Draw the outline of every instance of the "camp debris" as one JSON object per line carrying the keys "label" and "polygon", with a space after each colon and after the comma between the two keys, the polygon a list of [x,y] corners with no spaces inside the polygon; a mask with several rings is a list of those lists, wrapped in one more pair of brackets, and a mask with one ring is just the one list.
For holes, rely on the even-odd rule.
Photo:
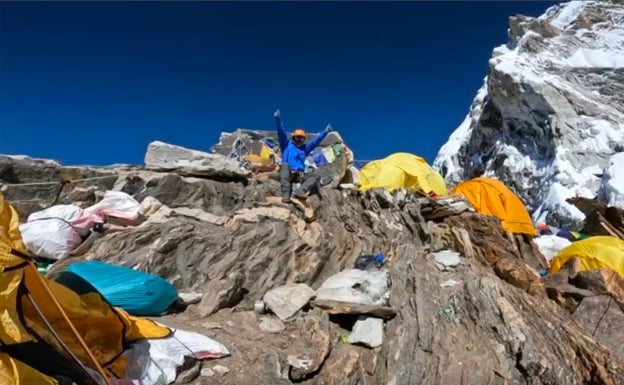
{"label": "camp debris", "polygon": [[[229,354],[224,346],[203,336],[193,335],[181,340],[179,332],[144,318],[132,316],[122,309],[113,307],[93,288],[83,287],[79,293],[59,283],[45,278],[38,273],[20,236],[18,215],[14,208],[7,203],[0,191],[0,301],[3,305],[3,315],[0,321],[0,378],[2,383],[25,385],[30,384],[57,384],[60,377],[72,380],[75,384],[92,383],[111,385],[110,376],[137,381],[141,379],[128,377],[143,371],[134,371],[138,367],[143,368],[151,362],[160,365],[165,358],[141,347],[148,346],[157,339],[160,343],[169,344],[160,351],[178,365],[182,348],[172,349],[173,339],[184,346],[185,355],[200,359],[221,357]],[[123,349],[143,340],[137,348],[142,352],[127,359]],[[165,377],[159,376],[165,380],[141,381],[140,385],[164,385],[170,376]],[[201,343],[201,347],[187,348],[193,341]],[[143,343],[145,339],[151,339],[148,344]]]}
{"label": "camp debris", "polygon": [[134,224],[138,218],[140,205],[136,200],[124,192],[116,191],[106,191],[102,200],[94,205],[83,209],[74,205],[56,205],[29,215],[26,223],[20,225],[19,229],[27,249],[34,255],[55,260],[61,259],[69,255],[92,231],[102,231],[104,223],[122,220],[118,224],[130,225]]}
{"label": "camp debris", "polygon": [[124,377],[138,381],[142,385],[167,385],[175,382],[177,368],[183,365],[186,357],[190,357],[198,359],[205,359],[225,357],[229,355],[228,349],[220,343],[198,333],[175,329],[169,337],[157,339],[146,339],[133,343],[122,355],[129,363]]}
{"label": "camp debris", "polygon": [[435,170],[421,157],[412,154],[399,152],[382,159],[373,161],[366,164],[360,171],[359,190],[364,191],[375,188],[384,188],[391,191],[401,188],[406,188],[412,191],[427,196],[440,196],[447,195],[447,189],[443,177]]}
{"label": "camp debris", "polygon": [[154,316],[163,314],[178,298],[177,290],[173,285],[163,278],[126,267],[114,265],[99,261],[86,261],[72,264],[55,279],[75,291],[79,291],[86,285],[92,286],[113,306],[121,308],[133,315]]}
{"label": "camp debris", "polygon": [[[225,132],[221,133],[219,142],[211,148],[212,152],[237,160],[245,167],[254,172],[269,172],[277,170],[281,160],[281,151],[276,131],[239,129],[231,133]],[[353,165],[354,159],[353,154],[338,132],[334,131],[328,134],[317,148],[308,155],[305,162],[308,171],[314,171],[323,179],[331,180],[330,187],[336,187],[341,183],[357,183],[359,172]],[[317,134],[307,134],[307,141],[312,140]]]}
{"label": "camp debris", "polygon": [[504,230],[513,233],[520,233],[532,236],[536,235],[536,231],[534,227],[530,216],[525,206],[519,198],[502,182],[496,179],[484,177],[478,177],[461,183],[453,189],[452,194],[463,195],[474,208],[479,212],[486,215],[493,215],[500,218]]}
{"label": "camp debris", "polygon": [[562,250],[551,262],[549,273],[553,273],[559,271],[566,262],[572,258],[577,258],[580,262],[582,270],[591,270],[604,268],[608,268],[614,271],[624,278],[624,241],[615,237],[609,236],[596,236],[574,242],[569,246]]}
{"label": "camp debris", "polygon": [[[384,318],[391,318],[394,316],[392,309],[386,306],[389,299],[389,292],[387,282],[387,271],[381,267],[367,270],[355,269],[343,270],[325,280],[323,284],[316,290],[316,298],[313,306],[324,308],[331,314],[350,314],[357,318],[351,331],[346,341],[352,344],[360,344],[373,348],[380,346],[383,341],[383,332]],[[382,312],[384,308],[390,310],[384,317]],[[354,311],[362,309],[360,314]]]}
{"label": "camp debris", "polygon": [[103,218],[73,205],[56,205],[44,210],[33,213],[29,216],[26,223],[20,225],[19,229],[25,244],[29,251],[35,255],[56,260],[66,257],[69,253],[82,243],[83,237],[87,236],[94,225],[98,223],[103,223]]}

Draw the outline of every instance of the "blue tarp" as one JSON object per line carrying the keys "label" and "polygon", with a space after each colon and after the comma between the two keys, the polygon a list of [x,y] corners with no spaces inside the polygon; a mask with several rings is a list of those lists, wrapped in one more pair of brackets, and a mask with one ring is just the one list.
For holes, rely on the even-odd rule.
{"label": "blue tarp", "polygon": [[312,159],[317,167],[320,167],[325,166],[328,164],[327,160],[324,155],[323,152],[318,149],[314,149],[316,150],[313,150],[311,154],[310,154]]}
{"label": "blue tarp", "polygon": [[66,271],[78,275],[94,287],[111,305],[122,308],[131,314],[144,316],[163,314],[178,297],[176,288],[170,283],[160,277],[121,266],[112,265],[98,261],[89,261],[76,263],[68,267]]}

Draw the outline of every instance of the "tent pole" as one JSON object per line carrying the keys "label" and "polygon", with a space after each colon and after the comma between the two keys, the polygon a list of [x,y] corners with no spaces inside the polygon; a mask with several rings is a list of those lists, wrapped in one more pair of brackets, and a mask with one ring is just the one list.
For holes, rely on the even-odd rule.
{"label": "tent pole", "polygon": [[63,318],[68,325],[87,355],[96,369],[103,378],[106,384],[107,385],[112,385],[109,379],[106,375],[102,367],[77,331],[69,318],[63,310],[60,304],[51,291],[31,260],[27,260],[28,266],[33,272],[36,277],[36,279],[42,287],[60,313]]}
{"label": "tent pole", "polygon": [[43,313],[30,293],[26,293],[27,297],[30,301],[35,310],[59,343],[71,357],[75,362],[79,365],[86,375],[94,379],[98,383],[99,383],[98,379],[94,378],[93,376],[85,366],[75,354],[68,347],[54,328],[49,322]]}

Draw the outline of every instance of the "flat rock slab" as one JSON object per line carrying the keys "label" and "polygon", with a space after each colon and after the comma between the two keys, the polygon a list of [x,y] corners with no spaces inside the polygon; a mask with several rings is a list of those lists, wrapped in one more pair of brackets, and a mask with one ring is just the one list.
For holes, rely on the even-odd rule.
{"label": "flat rock slab", "polygon": [[272,318],[266,317],[262,317],[259,327],[261,330],[270,333],[279,333],[285,330],[285,325],[279,320]]}
{"label": "flat rock slab", "polygon": [[396,310],[391,307],[387,306],[365,305],[335,301],[327,300],[314,300],[309,303],[313,306],[321,309],[332,315],[337,314],[368,315],[388,319],[392,318],[397,314]]}
{"label": "flat rock slab", "polygon": [[360,316],[354,325],[352,332],[349,336],[347,341],[352,344],[361,344],[373,348],[381,346],[383,342],[383,320],[379,318]]}
{"label": "flat rock slab", "polygon": [[229,178],[245,178],[249,175],[249,171],[241,167],[238,161],[219,154],[213,154],[189,149],[179,146],[173,145],[158,141],[154,141],[149,144],[144,160],[147,169],[163,171],[176,171],[182,174],[188,175]]}
{"label": "flat rock slab", "polygon": [[292,317],[295,313],[306,305],[316,294],[314,290],[305,284],[293,284],[279,287],[270,290],[266,292],[263,298],[269,309],[274,313],[282,320]]}

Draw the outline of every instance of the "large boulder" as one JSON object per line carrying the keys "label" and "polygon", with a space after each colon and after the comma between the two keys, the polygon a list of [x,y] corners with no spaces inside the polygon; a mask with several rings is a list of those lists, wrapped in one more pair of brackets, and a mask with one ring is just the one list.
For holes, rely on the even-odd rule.
{"label": "large boulder", "polygon": [[145,157],[145,165],[148,170],[167,171],[173,171],[183,175],[207,177],[223,180],[234,179],[243,179],[249,176],[249,171],[243,168],[237,160],[224,156],[198,151],[158,141],[155,141],[149,144]]}

